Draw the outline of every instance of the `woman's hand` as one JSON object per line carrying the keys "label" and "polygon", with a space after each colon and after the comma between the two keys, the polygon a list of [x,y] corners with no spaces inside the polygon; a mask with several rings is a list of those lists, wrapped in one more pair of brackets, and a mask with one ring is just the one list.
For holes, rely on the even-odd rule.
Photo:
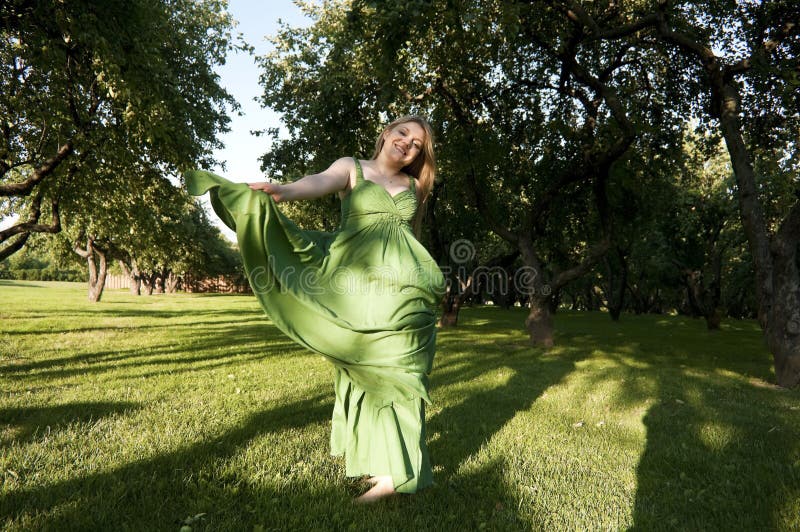
{"label": "woman's hand", "polygon": [[277,183],[265,182],[260,182],[258,183],[248,183],[248,186],[253,190],[258,190],[270,195],[275,202],[278,203],[286,199],[283,188],[283,185]]}

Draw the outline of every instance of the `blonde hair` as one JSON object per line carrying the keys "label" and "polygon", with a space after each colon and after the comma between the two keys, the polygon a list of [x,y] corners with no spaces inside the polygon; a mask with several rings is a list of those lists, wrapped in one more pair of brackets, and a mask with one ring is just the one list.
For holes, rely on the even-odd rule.
{"label": "blonde hair", "polygon": [[384,145],[386,134],[402,124],[413,122],[421,126],[427,134],[422,144],[422,149],[414,161],[402,169],[403,172],[418,179],[419,184],[415,187],[418,204],[417,211],[412,222],[414,233],[419,237],[423,221],[427,208],[427,201],[432,191],[436,173],[436,166],[433,146],[434,142],[432,127],[426,119],[415,115],[407,115],[396,119],[386,126],[377,139],[372,159],[376,159],[380,153]]}

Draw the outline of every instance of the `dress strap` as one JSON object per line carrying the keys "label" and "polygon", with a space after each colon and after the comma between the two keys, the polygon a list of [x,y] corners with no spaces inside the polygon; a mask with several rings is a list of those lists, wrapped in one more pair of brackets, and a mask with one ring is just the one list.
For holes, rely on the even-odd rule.
{"label": "dress strap", "polygon": [[356,173],[356,185],[364,180],[362,168],[359,161],[357,157],[353,157],[354,163],[355,163]]}
{"label": "dress strap", "polygon": [[412,193],[416,194],[415,187],[415,181],[414,177],[409,175],[409,188]]}

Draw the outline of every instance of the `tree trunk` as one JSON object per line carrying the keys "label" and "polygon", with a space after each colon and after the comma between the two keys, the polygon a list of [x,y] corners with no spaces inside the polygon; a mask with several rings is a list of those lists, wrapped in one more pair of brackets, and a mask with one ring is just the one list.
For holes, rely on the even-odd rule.
{"label": "tree trunk", "polygon": [[630,293],[634,312],[637,316],[647,312],[649,307],[646,296],[642,292],[641,287],[644,277],[644,271],[641,271],[639,275],[638,280],[634,283],[626,283],[626,287]]}
{"label": "tree trunk", "polygon": [[555,315],[557,312],[561,302],[562,296],[562,291],[560,288],[552,292],[552,293],[548,299],[549,308],[551,315]]}
{"label": "tree trunk", "polygon": [[[496,293],[492,295],[494,303],[502,308],[508,310],[512,305],[514,300],[513,295],[511,288],[510,283],[506,282],[506,289],[496,291]],[[506,273],[506,279],[510,279],[512,277]]]}
{"label": "tree trunk", "polygon": [[798,267],[798,242],[800,238],[800,202],[794,204],[780,225],[771,243],[773,295],[765,332],[768,345],[774,357],[777,383],[781,386],[792,387],[800,385],[800,271]]}
{"label": "tree trunk", "polygon": [[171,294],[176,292],[179,281],[179,277],[175,273],[170,270],[165,280],[165,292]]}
{"label": "tree trunk", "polygon": [[154,293],[159,294],[164,294],[164,287],[165,273],[157,271],[154,273],[153,286]]}
{"label": "tree trunk", "polygon": [[756,277],[756,294],[759,310],[759,323],[765,328],[771,304],[773,291],[771,258],[769,251],[769,242],[763,210],[758,198],[753,169],[749,154],[742,138],[738,115],[739,96],[736,87],[726,86],[720,90],[722,96],[720,124],[736,179],[738,202],[743,225],[747,236],[754,262]]}
{"label": "tree trunk", "polygon": [[796,257],[796,244],[782,247],[779,242],[778,251],[774,256],[773,282],[775,287],[773,304],[766,331],[767,340],[774,357],[777,382],[780,386],[792,387],[800,383],[800,287]]}
{"label": "tree trunk", "polygon": [[443,327],[453,327],[457,326],[459,311],[465,294],[472,284],[474,277],[471,273],[466,277],[467,281],[462,281],[462,275],[466,276],[466,269],[459,266],[459,272],[455,277],[453,282],[448,283],[443,304],[443,314],[439,324]]}
{"label": "tree trunk", "polygon": [[707,312],[705,316],[707,324],[708,330],[719,330],[722,316],[720,311],[722,263],[724,248],[719,241],[715,241],[711,246],[712,262],[712,278],[711,283],[707,290]]}
{"label": "tree trunk", "polygon": [[530,337],[531,344],[535,346],[541,346],[547,348],[551,348],[554,344],[553,336],[554,332],[552,315],[550,309],[550,297],[543,297],[531,296],[529,300],[530,308],[529,314],[525,321],[525,325]]}
{"label": "tree trunk", "polygon": [[686,290],[687,304],[683,310],[694,319],[704,315],[705,313],[701,303],[703,290],[702,285],[702,272],[692,270],[688,268],[684,268],[682,272]]}
{"label": "tree trunk", "polygon": [[[98,247],[95,242],[93,237],[87,237],[87,243],[85,251],[76,244],[73,248],[75,252],[86,259],[89,273],[88,298],[89,302],[99,302],[102,296],[103,291],[107,274],[107,264],[105,251]],[[95,262],[95,254],[99,260]]]}
{"label": "tree trunk", "polygon": [[146,273],[141,275],[142,286],[144,287],[144,291],[145,295],[152,295],[154,290],[155,285],[157,278],[157,273],[153,272],[154,273],[146,274]]}
{"label": "tree trunk", "polygon": [[741,216],[754,261],[756,277],[756,297],[758,304],[758,320],[764,329],[769,348],[773,355],[777,383],[784,387],[794,387],[800,384],[800,302],[798,295],[800,276],[795,262],[797,245],[800,238],[798,227],[800,223],[800,204],[795,203],[781,225],[771,253],[769,240],[762,208],[758,199],[752,163],[742,138],[738,116],[739,95],[735,87],[725,85],[720,123],[735,175]]}
{"label": "tree trunk", "polygon": [[625,295],[625,291],[627,284],[628,267],[624,251],[618,246],[616,246],[616,253],[619,260],[620,270],[619,275],[617,275],[608,256],[605,259],[608,281],[607,286],[606,304],[612,321],[619,321],[622,309],[624,308]]}
{"label": "tree trunk", "polygon": [[131,295],[140,295],[141,291],[141,276],[134,260],[129,268],[123,260],[119,260],[118,262],[125,275],[129,278],[129,290]]}
{"label": "tree trunk", "polygon": [[577,265],[553,275],[549,280],[545,279],[539,258],[535,251],[531,235],[522,235],[519,241],[520,251],[524,266],[515,274],[514,283],[517,290],[528,295],[530,309],[525,325],[529,333],[531,344],[549,347],[553,346],[553,322],[551,308],[552,294],[561,290],[564,286],[586,274],[603,256],[607,251],[609,244],[607,239],[602,240],[587,250],[583,260]]}
{"label": "tree trunk", "polygon": [[706,287],[702,272],[685,268],[683,271],[689,305],[692,317],[702,316],[706,322],[708,330],[719,330],[721,321],[721,315],[719,311],[720,293],[720,265],[722,260],[718,257],[714,257],[713,272],[710,286]]}
{"label": "tree trunk", "polygon": [[553,346],[553,323],[549,297],[552,292],[552,287],[545,281],[540,261],[534,249],[532,238],[522,237],[520,241],[520,250],[524,266],[517,271],[514,278],[515,289],[528,296],[529,313],[525,321],[525,326],[529,334],[530,341],[533,346],[540,346],[548,348]]}
{"label": "tree trunk", "polygon": [[585,307],[587,311],[594,311],[598,309],[595,303],[594,291],[593,290],[593,286],[590,282],[586,287],[584,293],[585,303]]}
{"label": "tree trunk", "polygon": [[454,293],[448,288],[445,296],[442,316],[439,323],[441,327],[453,327],[457,326],[459,310],[460,310],[461,299],[460,294]]}
{"label": "tree trunk", "polygon": [[[94,302],[99,302],[102,296],[103,291],[107,274],[107,263],[105,254],[95,248],[95,251],[99,257],[99,265],[97,273],[94,277],[94,282],[92,282],[92,275],[90,274],[90,285],[88,297],[89,301]],[[91,271],[92,266],[90,263],[90,273]]]}

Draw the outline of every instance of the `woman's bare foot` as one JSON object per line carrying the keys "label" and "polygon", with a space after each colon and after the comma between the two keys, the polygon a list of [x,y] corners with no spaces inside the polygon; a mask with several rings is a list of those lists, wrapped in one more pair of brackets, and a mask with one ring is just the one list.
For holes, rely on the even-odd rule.
{"label": "woman's bare foot", "polygon": [[392,479],[390,476],[384,476],[380,477],[371,477],[367,480],[373,487],[354,501],[359,504],[372,503],[394,494],[395,492]]}

